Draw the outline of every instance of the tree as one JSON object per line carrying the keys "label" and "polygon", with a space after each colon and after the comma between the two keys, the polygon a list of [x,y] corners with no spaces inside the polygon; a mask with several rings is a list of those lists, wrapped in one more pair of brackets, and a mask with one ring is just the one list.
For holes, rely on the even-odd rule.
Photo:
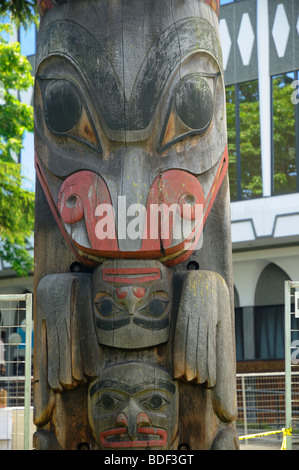
{"label": "tree", "polygon": [[11,18],[17,25],[17,26],[21,25],[25,27],[33,22],[37,23],[38,19],[38,14],[37,1],[35,0],[29,1],[31,0],[0,0],[0,16],[7,15],[5,14],[10,14]]}
{"label": "tree", "polygon": [[[231,199],[235,201],[238,197],[237,166],[237,149],[240,152],[241,192],[241,198],[245,199],[262,196],[260,129],[258,83],[256,80],[239,84],[237,89],[239,106],[238,110],[239,130],[239,150],[237,147],[235,86],[226,87],[228,142],[230,164],[229,168]],[[292,82],[295,78],[293,73],[277,75],[272,79],[273,137],[273,194],[282,194],[296,191],[297,170],[296,165],[296,137],[295,132],[296,126],[295,107],[291,100],[293,91]]]}
{"label": "tree", "polygon": [[0,109],[0,257],[4,260],[9,262],[18,275],[26,275],[33,266],[33,260],[27,249],[30,236],[33,234],[34,222],[34,193],[22,188],[23,177],[21,171],[21,166],[18,162],[18,156],[22,148],[23,135],[25,131],[33,132],[33,111],[32,107],[20,102],[18,98],[18,92],[25,91],[33,84],[33,78],[31,74],[31,66],[26,57],[21,55],[19,42],[9,43],[3,39],[3,32],[11,32],[10,25],[0,25],[0,90],[1,94]]}
{"label": "tree", "polygon": [[[261,157],[260,132],[259,107],[258,81],[249,81],[251,82],[240,83],[236,90],[234,85],[226,88],[227,108],[228,144],[230,162],[230,166],[229,170],[231,186],[231,200],[238,200],[238,185],[240,184],[241,199],[248,199],[262,196]],[[237,150],[237,133],[235,93],[238,93],[238,111],[239,147]],[[237,181],[237,153],[240,152],[240,177],[241,181]]]}
{"label": "tree", "polygon": [[294,74],[283,74],[273,78],[273,141],[274,145],[273,160],[273,166],[274,194],[280,194],[294,192],[296,191],[297,168],[296,167],[296,137],[295,132],[296,126],[295,107],[291,100],[291,97],[294,90],[291,85],[294,78]]}

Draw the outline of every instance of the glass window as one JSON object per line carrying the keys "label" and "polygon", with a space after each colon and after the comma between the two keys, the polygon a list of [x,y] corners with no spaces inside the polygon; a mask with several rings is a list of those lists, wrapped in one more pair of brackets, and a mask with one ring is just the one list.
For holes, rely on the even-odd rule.
{"label": "glass window", "polygon": [[229,165],[229,172],[230,190],[231,200],[233,201],[239,199],[238,192],[238,188],[237,167],[238,163],[236,143],[236,120],[235,97],[235,86],[231,85],[233,86],[226,87],[226,101],[227,123],[227,137],[228,143]]}
{"label": "glass window", "polygon": [[244,360],[244,355],[243,334],[243,308],[239,307],[235,308],[235,330],[236,352],[236,357],[237,361],[241,361]]}
{"label": "glass window", "polygon": [[240,164],[241,178],[241,195],[242,199],[248,199],[262,196],[261,158],[260,131],[259,99],[258,88],[258,81],[257,80],[239,84],[239,103],[240,135],[240,156],[241,160]]}
{"label": "glass window", "polygon": [[272,84],[273,114],[272,118],[273,132],[273,194],[281,194],[295,192],[297,187],[296,150],[296,125],[295,106],[292,102],[291,97],[294,92],[294,88],[291,85],[295,78],[295,73],[289,73],[272,77]]}
{"label": "glass window", "polygon": [[227,115],[228,146],[230,163],[229,170],[230,182],[231,200],[249,199],[262,196],[261,157],[260,134],[259,98],[258,89],[258,80],[238,84],[226,88]]}
{"label": "glass window", "polygon": [[255,337],[256,359],[280,359],[284,358],[284,305],[278,305],[276,306],[267,306],[255,307],[254,311],[255,313]]}

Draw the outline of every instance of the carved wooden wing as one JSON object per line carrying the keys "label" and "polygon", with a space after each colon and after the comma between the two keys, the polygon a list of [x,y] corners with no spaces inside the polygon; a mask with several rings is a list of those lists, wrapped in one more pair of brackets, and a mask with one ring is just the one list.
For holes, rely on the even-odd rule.
{"label": "carved wooden wing", "polygon": [[233,344],[226,332],[231,330],[231,317],[228,287],[222,277],[215,272],[205,271],[189,271],[184,280],[175,331],[173,357],[174,377],[180,380],[202,384],[211,389],[213,394],[213,406],[217,414],[225,421],[229,421],[236,415],[236,406],[235,397],[229,393],[231,385],[235,379],[235,371],[232,366],[234,354]]}
{"label": "carved wooden wing", "polygon": [[39,394],[40,400],[36,405],[36,413],[43,422],[51,411],[51,404],[53,400],[53,392],[60,392],[74,388],[81,383],[88,382],[97,375],[100,364],[100,351],[96,336],[92,309],[90,281],[90,274],[79,274],[67,273],[65,274],[53,274],[45,276],[38,284],[36,304],[37,311],[36,338],[36,346],[37,356],[35,360],[37,374],[35,383],[35,387],[42,387]]}

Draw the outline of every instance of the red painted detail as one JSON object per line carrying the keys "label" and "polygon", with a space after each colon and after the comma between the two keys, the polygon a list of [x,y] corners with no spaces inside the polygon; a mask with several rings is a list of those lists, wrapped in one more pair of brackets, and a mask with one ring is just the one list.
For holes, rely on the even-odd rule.
{"label": "red painted detail", "polygon": [[142,434],[146,434],[160,437],[160,439],[135,440],[131,440],[128,435],[128,440],[124,441],[110,441],[106,440],[107,437],[114,436],[121,434],[127,434],[127,427],[119,427],[105,431],[100,432],[100,440],[102,447],[109,448],[115,448],[150,447],[162,447],[166,445],[167,441],[167,431],[163,429],[154,427],[150,427],[138,426],[138,433]]}
{"label": "red painted detail", "polygon": [[119,299],[123,299],[127,297],[128,292],[128,288],[119,288],[116,290],[116,294]]}
{"label": "red painted detail", "polygon": [[138,414],[136,422],[140,425],[144,425],[145,424],[150,425],[150,420],[147,414],[143,412],[142,412]]}
{"label": "red painted detail", "polygon": [[123,299],[127,297],[127,296],[130,291],[131,290],[134,296],[138,298],[140,298],[144,297],[145,293],[145,289],[140,287],[133,287],[129,286],[131,287],[124,287],[116,289],[116,294],[119,299]]}
{"label": "red painted detail", "polygon": [[226,145],[226,147],[221,160],[212,186],[206,199],[205,198],[204,211],[204,224],[206,220],[213,205],[218,192],[223,180],[228,168],[228,150]]}
{"label": "red painted detail", "polygon": [[120,413],[117,417],[116,424],[123,424],[128,425],[128,422],[126,414],[122,412],[123,413]]}
{"label": "red painted detail", "polygon": [[135,297],[140,298],[144,297],[145,293],[145,289],[141,287],[132,287],[132,291]]}
{"label": "red painted detail", "polygon": [[203,1],[207,4],[214,10],[217,15],[218,16],[219,16],[220,0],[201,0]]}
{"label": "red painted detail", "polygon": [[[179,170],[168,170],[160,174],[154,181],[150,189],[147,202],[147,227],[143,237],[141,248],[135,251],[120,251],[118,245],[114,215],[109,191],[103,178],[92,171],[80,171],[68,177],[62,184],[56,204],[47,179],[36,154],[35,158],[37,174],[52,212],[62,233],[80,262],[89,265],[95,265],[95,262],[88,260],[89,256],[100,260],[104,258],[119,258],[158,259],[167,266],[179,264],[189,258],[195,249],[228,167],[228,152],[226,147],[222,157],[215,177],[207,197],[204,198],[202,187],[197,178],[185,171]],[[172,204],[176,204],[185,218],[194,220],[195,214],[192,210],[188,216],[182,210],[185,203],[191,201],[194,205],[203,204],[203,217],[196,221],[194,228],[189,236],[175,244],[172,237],[173,219],[173,213],[169,210]],[[72,238],[72,224],[82,221],[83,217],[91,247],[82,246]],[[97,225],[103,221],[105,216],[112,230],[112,236],[100,240],[97,236]],[[131,279],[126,276],[116,276],[109,282],[116,282],[131,283]],[[157,207],[163,205],[158,217],[151,218],[151,208],[153,204]],[[104,214],[97,214],[97,208],[104,204],[110,207],[110,213]],[[153,279],[152,274],[149,276],[136,277],[133,282],[145,282]],[[163,232],[164,217],[167,217],[167,229],[169,223],[169,231]],[[64,223],[68,224],[71,234],[67,231]],[[157,233],[156,238],[151,237],[153,233]]]}
{"label": "red painted detail", "polygon": [[[164,253],[168,255],[168,250],[173,251],[179,251],[188,241],[188,239],[181,242],[171,248],[173,241],[173,213],[170,208],[176,203],[178,211],[180,209],[182,218],[186,217],[188,219],[194,220],[195,216],[195,209],[196,205],[204,205],[204,196],[202,187],[197,178],[185,171],[179,170],[167,170],[156,177],[150,189],[147,204],[147,224],[146,231],[143,238],[141,251],[151,251],[157,249],[162,245]],[[186,212],[183,208],[188,196],[192,198],[192,206],[190,214],[186,216]],[[160,208],[158,217],[151,217],[153,208]],[[194,235],[195,228],[190,235],[191,239]],[[157,238],[152,238],[157,232]]]}
{"label": "red painted detail", "polygon": [[102,275],[103,281],[115,283],[116,282],[120,283],[129,284],[145,282],[160,279],[161,273],[159,268],[106,268],[102,270]]}
{"label": "red painted detail", "polygon": [[[220,187],[222,183],[228,168],[228,150],[226,146],[215,177],[207,197],[204,203],[203,214],[203,218],[202,229],[206,221],[211,210]],[[193,242],[191,247],[179,256],[165,262],[164,264],[167,266],[173,266],[183,262],[187,260],[192,254],[198,242],[201,233],[198,232]]]}
{"label": "red painted detail", "polygon": [[54,4],[49,0],[37,0],[38,9],[41,17],[42,16],[43,16],[45,12],[53,8],[54,6]]}
{"label": "red painted detail", "polygon": [[61,232],[78,261],[83,264],[92,267],[96,266],[97,263],[88,259],[84,257],[79,254],[77,249],[73,242],[70,238],[61,219],[57,209],[57,206],[55,202],[50,188],[46,177],[42,169],[37,153],[35,151],[35,167],[38,179],[40,183],[48,203],[55,220]]}
{"label": "red painted detail", "polygon": [[[118,251],[117,237],[116,235],[114,215],[112,211],[112,204],[108,188],[103,178],[95,173],[90,171],[80,171],[68,177],[61,186],[58,198],[58,210],[63,221],[70,225],[75,223],[84,218],[90,244],[93,250],[104,252],[114,251]],[[97,237],[97,226],[105,216],[108,222],[107,226],[111,229],[110,236],[102,240]],[[98,215],[97,208],[100,206],[106,205],[110,212],[104,212]]]}
{"label": "red painted detail", "polygon": [[[41,16],[48,10],[49,10],[55,6],[50,0],[37,0],[38,8]],[[214,10],[218,17],[219,16],[220,0],[202,0],[203,2],[207,4]]]}

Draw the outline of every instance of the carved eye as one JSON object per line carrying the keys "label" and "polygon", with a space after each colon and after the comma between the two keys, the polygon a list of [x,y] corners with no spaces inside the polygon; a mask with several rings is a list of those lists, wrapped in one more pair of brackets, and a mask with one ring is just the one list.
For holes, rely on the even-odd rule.
{"label": "carved eye", "polygon": [[162,396],[156,393],[149,397],[145,400],[143,400],[143,402],[147,407],[152,409],[154,410],[158,410],[164,406],[165,404],[169,404],[169,402]]}
{"label": "carved eye", "polygon": [[161,290],[162,291],[159,291],[155,292],[154,296],[151,297],[145,307],[142,308],[141,311],[144,315],[149,316],[152,318],[158,318],[162,316],[165,312],[166,311],[169,304],[168,295],[166,292]]}
{"label": "carved eye", "polygon": [[107,318],[119,313],[121,310],[114,304],[112,300],[108,298],[104,298],[97,301],[95,301],[95,305],[99,314],[104,317]]}
{"label": "carved eye", "polygon": [[214,111],[214,102],[217,78],[219,77],[220,73],[208,75],[199,74],[190,75],[181,80],[176,88],[167,116],[165,125],[163,129],[159,145],[159,151],[162,152],[167,148],[188,136],[199,135],[204,134],[209,128],[213,119]]}
{"label": "carved eye", "polygon": [[108,411],[111,410],[112,410],[119,404],[121,400],[116,398],[111,395],[107,394],[103,394],[100,399],[97,403],[97,407],[99,408],[103,408]]}
{"label": "carved eye", "polygon": [[54,134],[60,136],[66,136],[77,141],[89,146],[98,152],[103,152],[87,108],[80,90],[74,83],[66,79],[56,79],[41,77],[37,77],[41,87],[43,98],[43,109],[45,122],[49,130]]}
{"label": "carved eye", "polygon": [[169,302],[167,301],[163,301],[159,299],[153,299],[148,305],[146,311],[147,309],[147,313],[153,316],[157,317],[161,316],[164,312]]}
{"label": "carved eye", "polygon": [[74,84],[66,80],[56,80],[47,87],[44,99],[44,112],[46,123],[50,130],[57,133],[65,133],[71,130],[78,122],[81,116],[82,110],[82,103],[81,98]]}
{"label": "carved eye", "polygon": [[185,124],[191,129],[205,130],[211,121],[213,116],[213,99],[211,89],[205,80],[201,78],[191,78],[181,84],[176,93],[175,98],[175,107],[178,115],[181,120]]}

